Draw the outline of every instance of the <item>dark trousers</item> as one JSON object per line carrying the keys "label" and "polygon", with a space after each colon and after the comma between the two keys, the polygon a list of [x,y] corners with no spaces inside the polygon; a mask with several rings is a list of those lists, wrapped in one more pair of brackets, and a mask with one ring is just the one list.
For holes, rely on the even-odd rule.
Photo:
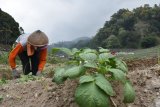
{"label": "dark trousers", "polygon": [[35,52],[32,56],[28,56],[26,51],[24,51],[18,55],[20,59],[23,66],[23,71],[24,75],[26,75],[30,73],[31,71],[32,73],[32,75],[36,75],[37,71],[38,71],[39,59],[39,53],[40,52],[36,51]]}

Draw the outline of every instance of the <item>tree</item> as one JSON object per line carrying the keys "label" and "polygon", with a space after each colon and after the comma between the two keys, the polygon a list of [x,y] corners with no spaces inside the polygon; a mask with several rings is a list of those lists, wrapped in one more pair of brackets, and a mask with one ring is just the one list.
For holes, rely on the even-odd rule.
{"label": "tree", "polygon": [[121,9],[112,15],[110,20],[105,22],[104,26],[101,28],[100,29],[90,42],[91,46],[94,46],[94,48],[101,47],[105,47],[107,46],[107,42],[106,42],[110,35],[115,35],[119,40],[122,48],[140,48],[142,39],[148,36],[151,36],[160,37],[160,6],[154,5],[156,6],[151,7],[147,4],[144,4],[146,5],[137,8],[132,11],[131,11],[127,9]]}
{"label": "tree", "polygon": [[158,41],[156,37],[152,36],[148,36],[148,37],[143,38],[141,42],[141,46],[144,48],[147,48],[155,46],[158,44]]}
{"label": "tree", "polygon": [[19,28],[19,24],[15,21],[13,17],[8,14],[9,13],[3,12],[0,8],[0,44],[7,45],[12,45],[16,39],[20,34]]}
{"label": "tree", "polygon": [[19,29],[19,30],[21,34],[24,34],[24,30],[21,26]]}
{"label": "tree", "polygon": [[120,48],[120,42],[118,38],[114,35],[110,35],[107,39],[103,41],[103,47],[106,48],[111,48],[109,49],[114,48]]}
{"label": "tree", "polygon": [[139,34],[140,34],[142,38],[149,33],[149,24],[146,23],[142,21],[138,21],[134,26],[135,31]]}

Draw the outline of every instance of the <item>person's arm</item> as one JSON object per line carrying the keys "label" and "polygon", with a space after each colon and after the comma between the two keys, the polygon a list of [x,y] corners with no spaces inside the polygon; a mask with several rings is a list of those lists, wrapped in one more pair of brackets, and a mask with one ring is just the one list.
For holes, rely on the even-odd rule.
{"label": "person's arm", "polygon": [[21,44],[19,42],[14,49],[10,52],[9,57],[9,64],[13,70],[14,69],[16,68],[16,64],[15,59],[18,54],[23,51],[23,48]]}
{"label": "person's arm", "polygon": [[39,71],[41,72],[43,69],[46,63],[47,52],[47,48],[40,51],[40,57],[39,61],[38,70]]}

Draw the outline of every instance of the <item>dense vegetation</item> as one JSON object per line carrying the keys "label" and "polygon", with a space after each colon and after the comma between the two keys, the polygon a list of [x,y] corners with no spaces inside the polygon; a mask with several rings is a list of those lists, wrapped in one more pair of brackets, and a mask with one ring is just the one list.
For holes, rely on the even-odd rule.
{"label": "dense vegetation", "polygon": [[16,39],[20,34],[19,28],[19,24],[16,22],[12,16],[5,12],[0,9],[0,44],[7,45],[11,45]]}
{"label": "dense vegetation", "polygon": [[115,13],[112,15],[110,20],[105,22],[104,27],[99,29],[99,30],[95,36],[91,41],[91,45],[89,45],[93,48],[101,47],[106,48],[146,48],[150,47],[155,46],[158,44],[160,44],[160,6],[156,5],[156,4],[152,7],[150,7],[147,3],[146,5],[136,8],[131,11],[127,9],[121,9],[116,13]]}

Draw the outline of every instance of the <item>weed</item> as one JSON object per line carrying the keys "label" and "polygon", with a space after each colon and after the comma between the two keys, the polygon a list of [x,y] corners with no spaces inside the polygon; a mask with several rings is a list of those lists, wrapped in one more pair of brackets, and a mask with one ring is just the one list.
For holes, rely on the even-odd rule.
{"label": "weed", "polygon": [[25,75],[21,75],[19,79],[18,78],[19,82],[23,83],[26,82],[38,80],[41,78],[36,76],[35,76],[30,73],[31,74]]}
{"label": "weed", "polygon": [[1,79],[0,80],[0,85],[6,84],[7,82],[8,81],[4,78],[3,78]]}

